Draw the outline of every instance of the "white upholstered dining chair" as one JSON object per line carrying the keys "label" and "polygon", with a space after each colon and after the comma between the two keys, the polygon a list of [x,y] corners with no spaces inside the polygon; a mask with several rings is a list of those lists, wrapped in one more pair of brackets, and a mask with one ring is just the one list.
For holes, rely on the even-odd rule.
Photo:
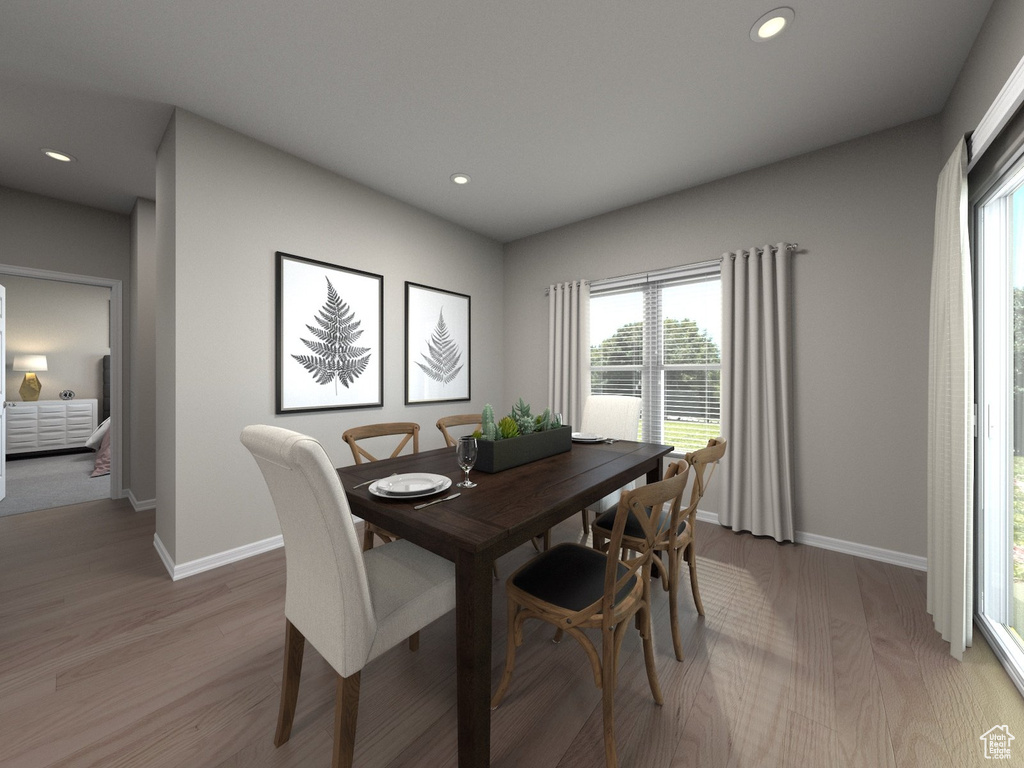
{"label": "white upholstered dining chair", "polygon": [[311,437],[273,426],[258,425],[245,427],[240,440],[255,458],[273,498],[284,538],[286,569],[284,673],[275,743],[278,747],[289,739],[296,708],[304,645],[307,638],[337,673],[333,767],[350,768],[353,758],[361,669],[368,663],[455,607],[455,565],[403,539],[362,552],[344,489],[322,445]]}
{"label": "white upholstered dining chair", "polygon": [[[638,440],[641,411],[641,398],[616,395],[591,395],[585,400],[579,431],[618,440]],[[589,532],[589,512],[599,514],[607,510],[616,508],[621,490],[629,490],[635,487],[635,483],[631,483],[616,491],[581,511],[584,536]]]}

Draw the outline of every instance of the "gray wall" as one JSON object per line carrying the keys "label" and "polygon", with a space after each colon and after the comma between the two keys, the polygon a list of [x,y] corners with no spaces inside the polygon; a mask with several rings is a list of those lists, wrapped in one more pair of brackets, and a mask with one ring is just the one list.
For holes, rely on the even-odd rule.
{"label": "gray wall", "polygon": [[[504,313],[501,248],[498,244],[179,109],[158,156],[157,235],[161,301],[157,306],[157,531],[178,565],[279,534],[270,498],[255,464],[238,441],[239,432],[249,423],[271,423],[318,437],[337,464],[351,464],[351,455],[340,434],[350,426],[381,421],[414,420],[423,426],[421,450],[444,444],[433,424],[440,415],[479,410],[484,402],[500,398],[503,371],[502,320]],[[275,416],[275,255],[276,250],[385,275],[384,408]],[[472,402],[404,407],[404,284],[406,280],[445,288],[472,296]],[[170,307],[164,296],[165,284],[174,301]],[[166,185],[173,174],[173,188],[168,198]]]}
{"label": "gray wall", "polygon": [[974,130],[1019,62],[1024,56],[1024,3],[1019,0],[995,0],[983,26],[960,73],[942,114],[942,143],[941,162],[944,163],[953,150],[957,140]]}
{"label": "gray wall", "polygon": [[[546,336],[548,283],[578,278],[596,279],[706,260],[738,248],[796,240],[802,247],[794,262],[794,332],[796,528],[800,531],[920,556],[925,554],[925,451],[929,289],[935,180],[940,134],[938,119],[927,119],[506,245],[505,252],[506,319],[505,354],[508,360],[539,359]],[[541,403],[546,397],[546,369],[540,365],[507,367],[506,396]],[[713,487],[702,507],[717,512],[718,497]]]}
{"label": "gray wall", "polygon": [[128,450],[131,456],[130,472],[125,483],[131,494],[133,502],[139,508],[148,508],[155,505],[155,433],[155,310],[157,299],[156,266],[156,207],[153,201],[138,199],[131,215],[131,231],[130,326],[128,337],[131,350],[129,376],[130,386],[128,396]]}
{"label": "gray wall", "polygon": [[176,443],[177,439],[174,367],[177,356],[175,312],[176,293],[175,274],[176,215],[177,193],[175,184],[177,147],[176,134],[176,121],[172,118],[158,150],[156,170],[156,283],[159,289],[156,296],[154,321],[155,351],[155,400],[156,418],[155,451],[156,461],[156,534],[172,559],[176,558]]}
{"label": "gray wall", "polygon": [[13,359],[17,354],[33,353],[46,354],[48,370],[37,374],[42,386],[40,400],[57,400],[61,390],[71,389],[79,399],[97,399],[97,417],[101,417],[103,389],[102,360],[109,352],[109,319],[111,290],[105,287],[0,274],[0,282],[7,287],[7,346],[6,381],[8,400],[18,401],[22,399],[19,392],[25,373],[11,370]]}

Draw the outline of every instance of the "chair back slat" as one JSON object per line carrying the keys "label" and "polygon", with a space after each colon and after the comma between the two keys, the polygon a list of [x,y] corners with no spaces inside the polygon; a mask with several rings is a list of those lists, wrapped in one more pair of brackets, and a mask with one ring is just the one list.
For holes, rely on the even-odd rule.
{"label": "chair back slat", "polygon": [[285,616],[339,673],[346,676],[360,670],[367,659],[377,628],[359,541],[346,495],[335,468],[320,443],[311,437],[273,426],[256,425],[246,427],[241,434],[241,441],[253,456],[267,483],[279,520],[284,541],[286,564]]}
{"label": "chair back slat", "polygon": [[456,438],[450,434],[449,427],[472,425],[478,430],[482,428],[482,421],[480,412],[472,414],[461,414],[443,417],[437,420],[436,425],[438,429],[443,435],[447,447],[454,447],[456,444]]}
{"label": "chair back slat", "polygon": [[694,478],[688,505],[673,516],[671,530],[678,532],[680,523],[683,519],[687,519],[687,525],[693,527],[698,505],[704,495],[719,462],[725,454],[727,442],[720,437],[710,439],[707,446],[696,451],[690,452],[685,455],[684,459],[693,470]]}
{"label": "chair back slat", "polygon": [[374,438],[398,435],[404,435],[389,457],[395,459],[412,440],[412,454],[419,453],[419,424],[412,422],[394,422],[373,424],[350,428],[343,433],[342,438],[349,446],[352,452],[354,463],[358,465],[362,463],[364,458],[371,462],[380,460],[368,451],[365,446],[359,445],[358,441]]}

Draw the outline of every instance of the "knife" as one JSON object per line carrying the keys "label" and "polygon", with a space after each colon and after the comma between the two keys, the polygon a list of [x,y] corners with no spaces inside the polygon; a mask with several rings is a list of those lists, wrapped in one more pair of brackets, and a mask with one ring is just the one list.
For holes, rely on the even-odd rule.
{"label": "knife", "polygon": [[460,493],[455,493],[446,497],[433,500],[422,504],[416,505],[412,508],[415,510],[419,510],[432,505],[453,499],[461,495]]}

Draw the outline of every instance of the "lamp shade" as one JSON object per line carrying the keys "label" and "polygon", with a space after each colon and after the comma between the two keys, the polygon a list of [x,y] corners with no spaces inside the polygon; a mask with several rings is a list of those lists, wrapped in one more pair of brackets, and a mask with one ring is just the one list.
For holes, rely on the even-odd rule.
{"label": "lamp shade", "polygon": [[30,354],[14,355],[12,367],[14,371],[32,372],[47,371],[47,360],[45,355]]}

